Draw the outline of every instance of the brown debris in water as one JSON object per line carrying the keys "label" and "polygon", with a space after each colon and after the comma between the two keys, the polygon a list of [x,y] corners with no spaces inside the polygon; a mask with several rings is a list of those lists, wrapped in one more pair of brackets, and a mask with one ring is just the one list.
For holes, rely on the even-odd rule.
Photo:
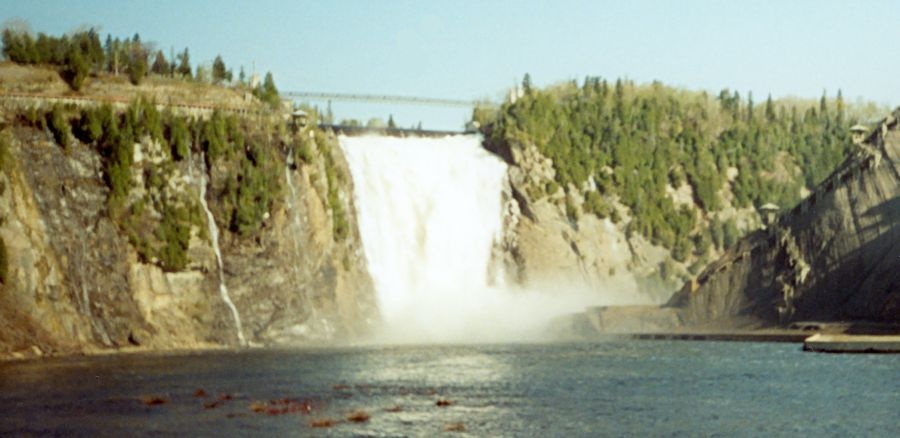
{"label": "brown debris in water", "polygon": [[389,407],[383,410],[386,412],[389,412],[394,413],[403,411],[402,410],[402,408],[398,405],[390,407]]}
{"label": "brown debris in water", "polygon": [[366,412],[361,410],[357,410],[350,413],[346,416],[347,421],[358,423],[366,422],[370,419],[370,415]]}
{"label": "brown debris in water", "polygon": [[451,400],[445,399],[438,399],[436,402],[436,406],[441,407],[446,407],[455,404],[455,402]]}
{"label": "brown debris in water", "polygon": [[286,398],[282,399],[276,399],[268,401],[255,401],[250,404],[250,410],[256,413],[269,415],[271,416],[289,414],[295,413],[308,414],[312,411],[312,403],[307,400],[301,400]]}
{"label": "brown debris in water", "polygon": [[145,405],[149,406],[153,406],[160,405],[168,403],[168,399],[160,396],[144,396],[140,399]]}
{"label": "brown debris in water", "polygon": [[208,395],[206,391],[203,388],[199,388],[195,390],[194,395],[195,398],[203,398],[207,396]]}
{"label": "brown debris in water", "polygon": [[309,423],[310,427],[315,428],[329,428],[334,426],[341,421],[330,418],[322,418],[320,419],[314,419]]}

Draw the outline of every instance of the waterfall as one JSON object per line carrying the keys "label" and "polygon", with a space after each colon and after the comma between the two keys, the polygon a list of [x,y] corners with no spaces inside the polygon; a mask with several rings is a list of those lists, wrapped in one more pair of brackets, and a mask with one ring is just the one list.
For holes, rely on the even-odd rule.
{"label": "waterfall", "polygon": [[[200,204],[206,215],[209,235],[217,261],[219,282],[219,292],[222,299],[229,309],[233,317],[240,345],[243,346],[247,345],[243,332],[242,325],[239,313],[229,295],[225,280],[223,260],[218,240],[218,229],[213,215],[208,206],[206,199],[206,192],[207,180],[204,172],[198,183]],[[192,170],[188,177],[193,179]]]}
{"label": "waterfall", "polygon": [[547,294],[511,288],[491,278],[489,272],[492,250],[502,230],[502,190],[506,176],[506,164],[482,148],[478,135],[459,135],[439,138],[353,137],[341,136],[339,140],[347,158],[354,182],[359,228],[369,270],[375,284],[378,304],[384,327],[379,335],[388,342],[457,341],[475,342],[533,339],[551,318],[563,312],[582,309],[583,303],[573,304]]}

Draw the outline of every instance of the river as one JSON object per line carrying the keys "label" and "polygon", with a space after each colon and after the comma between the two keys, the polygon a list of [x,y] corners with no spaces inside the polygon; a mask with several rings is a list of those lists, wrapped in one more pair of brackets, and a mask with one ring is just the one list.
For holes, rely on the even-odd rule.
{"label": "river", "polygon": [[[132,436],[137,435],[237,436],[258,435],[293,436],[429,436],[455,429],[474,436],[619,436],[623,435],[832,436],[896,436],[900,428],[900,355],[827,355],[802,352],[798,344],[673,341],[612,341],[599,343],[395,346],[284,350],[239,350],[167,355],[143,354],[63,358],[0,363],[0,435]],[[349,412],[362,410],[370,418],[362,423],[345,420]],[[313,428],[313,423],[328,419],[335,423],[328,428]]]}

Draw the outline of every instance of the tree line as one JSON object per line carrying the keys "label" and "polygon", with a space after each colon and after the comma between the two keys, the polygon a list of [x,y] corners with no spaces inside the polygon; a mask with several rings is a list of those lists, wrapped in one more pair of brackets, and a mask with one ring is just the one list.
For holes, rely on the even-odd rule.
{"label": "tree line", "polygon": [[[185,48],[177,54],[173,53],[167,58],[162,50],[154,49],[155,44],[143,42],[137,33],[131,38],[114,38],[108,34],[102,45],[98,32],[93,28],[57,37],[38,32],[36,37],[26,30],[7,27],[2,32],[3,53],[6,59],[16,63],[30,65],[50,65],[58,68],[60,75],[74,91],[79,91],[88,77],[100,73],[127,74],[132,84],[138,85],[150,74],[212,83],[218,85],[235,81],[233,71],[227,67],[220,55],[216,56],[210,69],[202,65],[192,69],[189,49]],[[265,80],[253,89],[254,94],[263,101],[275,107],[281,102],[270,71],[265,75]],[[248,78],[241,67],[237,80],[237,84],[246,85]]]}
{"label": "tree line", "polygon": [[[712,244],[722,248],[736,240],[737,229],[732,221],[718,222],[713,214],[724,208],[722,189],[729,185],[734,198],[728,201],[736,207],[758,207],[770,201],[786,209],[799,202],[802,188],[810,189],[843,160],[850,146],[848,129],[855,121],[849,114],[840,92],[831,99],[824,94],[817,103],[780,102],[769,97],[758,106],[750,93],[744,99],[737,91],[723,90],[716,96],[667,87],[658,82],[642,86],[621,78],[612,83],[600,78],[587,77],[582,84],[572,81],[544,89],[534,88],[526,74],[517,98],[508,100],[498,111],[477,107],[472,118],[480,123],[487,141],[497,146],[531,143],[552,160],[557,176],[543,187],[529,187],[535,199],[560,191],[577,191],[586,199],[581,210],[567,202],[566,210],[572,218],[582,211],[618,220],[612,201],[616,199],[629,208],[632,220],[627,231],[639,233],[655,243],[673,250],[673,257],[684,262],[693,253],[704,256]],[[689,183],[701,217],[710,219],[711,227],[698,227],[698,216],[691,208],[677,205],[667,193],[667,186],[676,188]]]}

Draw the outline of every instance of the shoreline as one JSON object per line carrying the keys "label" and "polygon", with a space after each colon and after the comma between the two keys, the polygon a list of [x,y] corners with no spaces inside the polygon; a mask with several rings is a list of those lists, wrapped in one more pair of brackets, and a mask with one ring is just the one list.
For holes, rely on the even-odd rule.
{"label": "shoreline", "polygon": [[[900,334],[851,334],[839,332],[817,331],[794,329],[758,329],[749,330],[716,331],[712,330],[630,333],[597,333],[593,336],[583,337],[579,342],[599,342],[621,340],[648,341],[700,341],[723,342],[788,343],[803,344],[805,351],[826,352],[855,352],[900,353],[900,347],[883,351],[870,345],[900,345]],[[49,359],[66,359],[124,355],[157,355],[180,356],[217,352],[230,352],[237,353],[257,351],[310,350],[326,348],[394,348],[399,344],[380,344],[345,342],[324,343],[320,342],[311,342],[302,344],[233,346],[216,344],[207,344],[187,347],[157,348],[126,347],[110,349],[87,349],[79,351],[56,352],[48,354],[38,354],[30,350],[0,353],[0,364],[16,362],[37,361]],[[826,349],[822,346],[825,341],[841,344],[842,348],[833,347]],[[561,343],[572,342],[571,338],[549,341],[542,341],[536,343]],[[817,342],[815,348],[807,348],[809,341]],[[423,343],[415,345],[442,345],[442,343]]]}

